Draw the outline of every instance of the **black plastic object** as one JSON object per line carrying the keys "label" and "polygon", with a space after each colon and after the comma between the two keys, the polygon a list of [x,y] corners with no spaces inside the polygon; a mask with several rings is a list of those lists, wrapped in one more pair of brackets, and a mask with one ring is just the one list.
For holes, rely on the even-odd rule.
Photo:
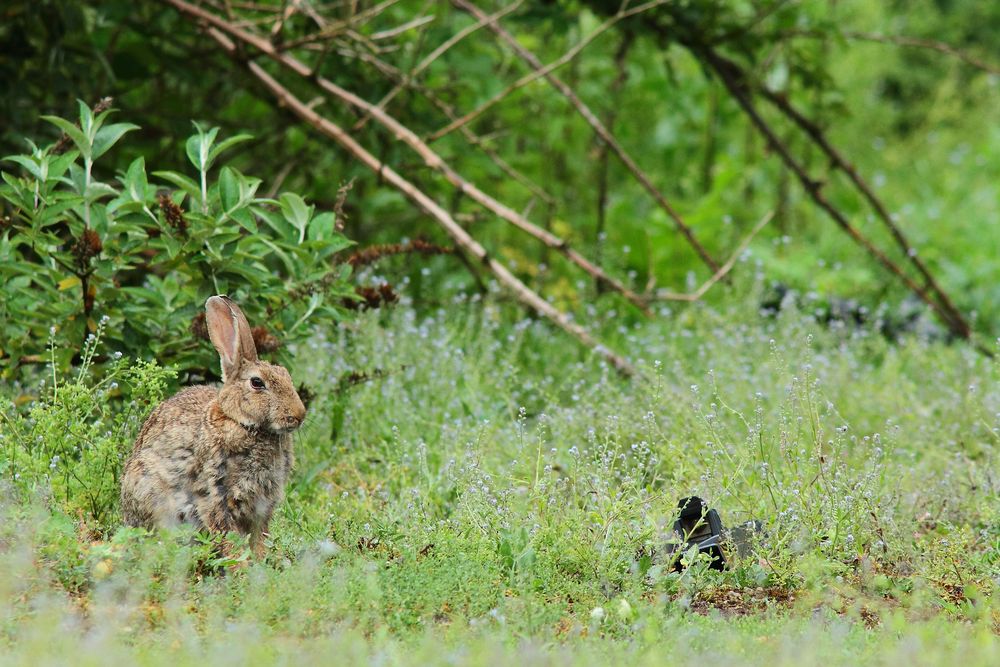
{"label": "black plastic object", "polygon": [[[675,540],[671,545],[671,553],[686,551],[695,545],[701,553],[705,553],[711,558],[710,568],[722,571],[726,566],[726,560],[722,549],[723,533],[723,526],[717,511],[708,507],[706,502],[697,496],[682,498],[678,503],[680,514],[674,525]],[[679,571],[684,568],[678,553],[673,565],[674,569]]]}

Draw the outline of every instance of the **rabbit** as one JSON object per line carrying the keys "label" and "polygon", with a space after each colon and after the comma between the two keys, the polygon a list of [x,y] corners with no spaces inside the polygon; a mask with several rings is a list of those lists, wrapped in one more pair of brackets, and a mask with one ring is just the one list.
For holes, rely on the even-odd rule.
{"label": "rabbit", "polygon": [[210,338],[221,358],[222,387],[194,386],[183,390],[157,406],[144,423],[124,468],[121,484],[121,507],[126,525],[150,528],[190,524],[213,533],[235,532],[249,537],[251,548],[258,558],[264,554],[264,537],[276,506],[284,499],[284,489],[294,462],[292,434],[303,422],[306,412],[286,368],[259,360],[249,325],[238,305],[224,295],[211,296],[206,303],[206,320]]}

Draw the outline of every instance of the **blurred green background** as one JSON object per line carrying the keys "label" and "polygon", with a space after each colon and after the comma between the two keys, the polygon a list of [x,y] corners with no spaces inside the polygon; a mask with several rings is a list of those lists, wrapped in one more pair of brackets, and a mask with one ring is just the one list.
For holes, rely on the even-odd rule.
{"label": "blurred green background", "polygon": [[[972,0],[925,0],[872,3],[861,0],[747,1],[689,0],[658,5],[617,22],[556,72],[601,119],[721,263],[762,215],[775,210],[775,219],[751,245],[764,280],[800,291],[805,304],[852,298],[869,308],[902,302],[908,292],[819,211],[749,123],[730,95],[682,43],[702,40],[745,67],[756,80],[784,94],[826,130],[832,142],[872,185],[937,278],[981,334],[996,335],[999,297],[997,281],[1000,81],[1000,5]],[[223,137],[246,131],[256,138],[232,152],[231,164],[263,178],[262,192],[277,186],[301,193],[324,210],[332,210],[340,186],[355,178],[346,203],[348,236],[363,245],[423,236],[447,243],[435,223],[385,183],[284,109],[190,20],[163,2],[8,0],[0,11],[0,154],[23,152],[25,137],[57,139],[57,130],[39,120],[41,114],[73,115],[78,98],[92,103],[113,95],[119,118],[142,126],[96,168],[109,176],[140,155],[160,169],[181,169],[192,119],[223,127]],[[507,96],[468,126],[484,145],[535,184],[530,188],[512,178],[456,131],[431,143],[466,179],[556,233],[639,290],[653,286],[683,292],[710,275],[662,211],[559,93],[540,79]],[[290,48],[329,79],[375,103],[428,54],[475,19],[449,2],[304,3],[344,33],[336,39]],[[573,310],[596,297],[594,287],[557,255],[476,207],[373,121],[356,126],[360,115],[260,57],[248,53],[323,114],[347,128],[362,145],[452,210],[472,234],[557,305]],[[387,111],[425,139],[449,122],[444,109],[458,116],[471,111],[530,70],[487,29],[477,30],[440,56],[387,104]],[[517,4],[501,23],[544,63],[553,61],[598,29],[621,5],[607,0],[588,2],[526,2]],[[903,258],[871,211],[805,136],[760,101],[764,115],[813,176],[825,182],[824,194],[896,261]],[[270,13],[279,3],[208,2],[205,9],[276,36],[274,43],[293,46],[319,29],[309,11],[295,11],[275,34]],[[408,264],[410,293],[418,304],[473,285],[465,265],[446,257]],[[733,281],[750,280],[748,269],[736,268]],[[489,13],[504,7],[492,1],[481,6]]]}

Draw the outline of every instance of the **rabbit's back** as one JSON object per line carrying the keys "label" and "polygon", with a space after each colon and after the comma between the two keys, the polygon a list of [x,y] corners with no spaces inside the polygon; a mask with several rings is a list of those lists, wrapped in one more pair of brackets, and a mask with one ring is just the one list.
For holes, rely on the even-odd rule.
{"label": "rabbit's back", "polygon": [[150,414],[142,428],[123,472],[121,502],[124,521],[128,525],[148,527],[169,526],[185,523],[203,527],[197,510],[194,484],[208,435],[207,415],[209,406],[218,394],[216,389],[206,386],[198,386],[185,389],[161,404]]}

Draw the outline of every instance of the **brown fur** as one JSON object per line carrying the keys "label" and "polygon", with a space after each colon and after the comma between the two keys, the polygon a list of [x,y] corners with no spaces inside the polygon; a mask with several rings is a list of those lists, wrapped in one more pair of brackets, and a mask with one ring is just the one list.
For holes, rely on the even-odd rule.
{"label": "brown fur", "polygon": [[[262,553],[264,536],[275,507],[281,502],[293,462],[292,432],[301,424],[306,411],[285,368],[258,360],[247,321],[237,306],[225,296],[215,296],[206,303],[209,331],[222,361],[224,384],[219,390],[205,385],[185,389],[158,406],[144,423],[122,475],[121,502],[126,525],[162,528],[185,523],[216,533],[235,532],[249,536],[255,553]],[[254,389],[250,378],[261,378],[266,389]]]}

